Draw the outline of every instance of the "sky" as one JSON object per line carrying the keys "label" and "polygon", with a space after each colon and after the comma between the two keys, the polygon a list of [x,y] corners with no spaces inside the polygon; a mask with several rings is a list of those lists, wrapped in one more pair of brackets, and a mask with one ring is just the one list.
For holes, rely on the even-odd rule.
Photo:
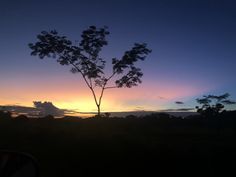
{"label": "sky", "polygon": [[[56,29],[60,34],[65,35],[72,41],[80,41],[81,32],[92,25],[99,27],[108,26],[111,33],[108,38],[109,43],[101,53],[110,63],[112,57],[121,57],[125,51],[131,48],[135,42],[146,42],[152,51],[145,61],[138,63],[144,74],[141,85],[128,89],[112,89],[105,92],[101,111],[132,111],[141,110],[152,111],[168,109],[194,108],[197,104],[195,99],[208,94],[220,95],[227,92],[231,94],[231,99],[236,100],[236,72],[235,68],[236,64],[236,1],[232,0],[142,0],[57,0],[0,0],[0,84],[0,105],[13,105],[32,106],[34,101],[52,101],[58,108],[69,109],[75,109],[79,111],[97,111],[91,94],[80,76],[69,72],[69,67],[60,65],[54,60],[50,58],[41,60],[37,57],[30,55],[28,44],[36,41],[36,36],[43,30],[51,30]],[[185,104],[175,104],[176,100]],[[105,72],[109,72],[108,66]],[[230,109],[236,109],[235,105]]]}

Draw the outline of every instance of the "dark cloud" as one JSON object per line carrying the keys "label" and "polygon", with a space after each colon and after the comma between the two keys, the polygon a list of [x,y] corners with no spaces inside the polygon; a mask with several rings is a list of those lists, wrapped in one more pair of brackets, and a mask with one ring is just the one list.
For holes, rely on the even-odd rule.
{"label": "dark cloud", "polygon": [[181,101],[177,101],[174,103],[179,104],[183,104],[185,103]]}
{"label": "dark cloud", "polygon": [[60,109],[55,106],[50,102],[46,102],[36,101],[34,102],[33,102],[35,107],[31,107],[15,105],[0,105],[0,110],[9,111],[13,113],[14,115],[18,115],[23,114],[28,116],[31,117],[45,116],[50,115],[54,116],[61,117],[63,116],[65,112],[72,112],[70,111]]}
{"label": "dark cloud", "polygon": [[168,109],[160,110],[160,112],[182,112],[189,111],[193,111],[196,109],[194,108],[180,108],[178,109]]}
{"label": "dark cloud", "polygon": [[48,115],[58,116],[62,116],[64,115],[64,111],[60,109],[55,106],[50,102],[43,102],[39,101],[35,101],[33,102],[36,109],[40,110],[41,115],[45,115],[43,116]]}

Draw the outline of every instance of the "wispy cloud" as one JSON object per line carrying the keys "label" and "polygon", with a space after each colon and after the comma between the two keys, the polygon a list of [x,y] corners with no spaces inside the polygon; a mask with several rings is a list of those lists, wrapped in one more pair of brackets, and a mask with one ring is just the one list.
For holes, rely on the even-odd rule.
{"label": "wispy cloud", "polygon": [[182,112],[189,111],[193,111],[196,109],[194,108],[178,108],[180,109],[176,108],[178,109],[164,109],[159,111],[162,112]]}
{"label": "wispy cloud", "polygon": [[168,99],[167,98],[160,96],[156,97],[162,100]]}
{"label": "wispy cloud", "polygon": [[176,101],[175,104],[179,104],[180,105],[185,103],[181,101],[180,101]]}

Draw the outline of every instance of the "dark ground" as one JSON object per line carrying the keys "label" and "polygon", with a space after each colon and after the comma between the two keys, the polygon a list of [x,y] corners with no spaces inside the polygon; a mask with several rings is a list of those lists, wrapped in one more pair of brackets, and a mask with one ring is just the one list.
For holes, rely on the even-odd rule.
{"label": "dark ground", "polygon": [[44,119],[6,118],[0,116],[0,149],[7,149],[21,151],[30,153],[38,160],[40,171],[42,177],[104,176],[135,176],[139,175],[147,177],[151,176],[170,177],[197,177],[236,176],[236,117],[234,113],[215,118],[203,118],[199,116],[186,119],[176,118],[171,118],[166,115],[154,115],[143,118],[135,118],[131,116],[125,119],[119,118],[93,118],[84,120],[75,118],[53,119],[48,118]]}

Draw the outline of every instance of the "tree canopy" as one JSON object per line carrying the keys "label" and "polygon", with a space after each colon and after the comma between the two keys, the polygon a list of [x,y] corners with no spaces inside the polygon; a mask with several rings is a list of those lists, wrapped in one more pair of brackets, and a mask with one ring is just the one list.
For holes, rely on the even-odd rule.
{"label": "tree canopy", "polygon": [[[48,57],[54,58],[62,65],[71,65],[71,72],[75,74],[78,73],[80,74],[88,87],[91,91],[96,105],[98,109],[98,115],[100,115],[100,108],[102,101],[104,90],[108,89],[125,87],[130,88],[136,86],[142,82],[141,79],[143,75],[141,68],[137,67],[136,64],[139,61],[143,61],[146,57],[151,51],[151,50],[147,48],[147,43],[134,43],[134,46],[129,50],[125,51],[121,58],[111,58],[112,70],[110,75],[105,74],[105,70],[106,60],[99,55],[104,46],[108,45],[108,42],[106,38],[110,33],[107,27],[98,28],[95,26],[90,26],[89,28],[83,31],[81,36],[81,40],[79,44],[74,43],[65,36],[61,36],[56,30],[48,31],[42,31],[37,37],[37,42],[28,44],[31,50],[32,50],[31,55],[37,56],[41,59]],[[98,94],[95,90],[96,88],[100,88],[100,92]],[[109,85],[111,81],[114,84]]]}
{"label": "tree canopy", "polygon": [[228,99],[230,95],[229,93],[224,93],[226,94],[218,95],[220,96],[212,95],[203,96],[203,98],[200,98],[196,99],[197,103],[201,105],[201,107],[197,106],[196,107],[198,112],[204,116],[209,117],[218,115],[221,111],[222,112],[225,107],[225,105],[229,105],[236,104],[236,102],[229,99]]}

